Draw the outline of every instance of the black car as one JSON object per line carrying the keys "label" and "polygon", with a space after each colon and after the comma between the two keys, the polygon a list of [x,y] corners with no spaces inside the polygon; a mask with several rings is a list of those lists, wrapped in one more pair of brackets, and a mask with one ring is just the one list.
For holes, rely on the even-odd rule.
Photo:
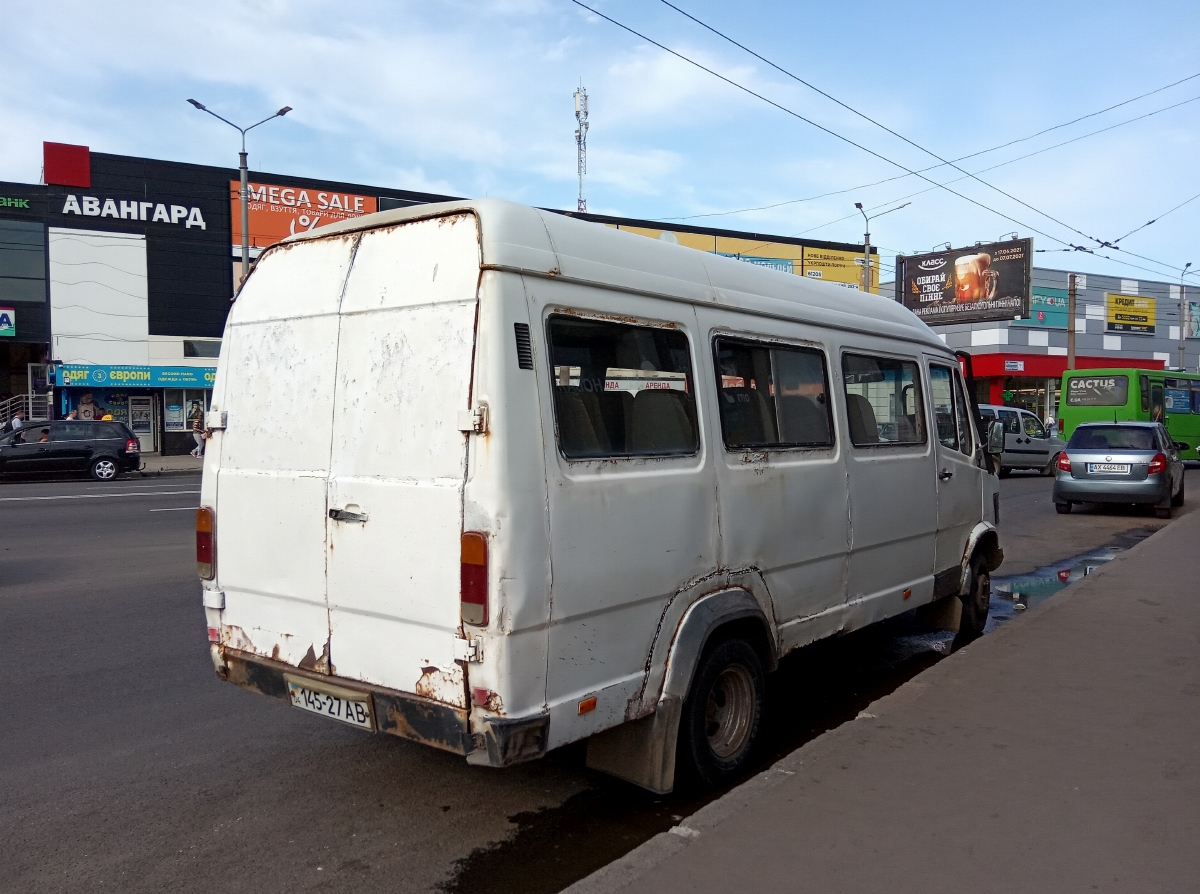
{"label": "black car", "polygon": [[0,437],[0,475],[51,472],[89,471],[93,478],[103,481],[115,479],[121,472],[137,471],[141,464],[139,441],[127,426],[120,422],[103,422],[66,420],[27,424],[21,430]]}

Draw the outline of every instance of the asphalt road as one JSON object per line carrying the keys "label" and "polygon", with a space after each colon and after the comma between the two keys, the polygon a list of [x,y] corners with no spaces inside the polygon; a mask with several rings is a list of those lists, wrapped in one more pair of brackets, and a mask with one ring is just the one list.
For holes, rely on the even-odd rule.
{"label": "asphalt road", "polygon": [[[673,824],[710,797],[681,795],[658,798],[584,769],[580,747],[565,748],[539,762],[502,771],[469,768],[461,759],[397,739],[366,735],[217,681],[209,659],[191,545],[198,476],[97,482],[82,480],[0,485],[0,631],[6,651],[0,696],[0,889],[18,891],[381,891],[554,892]],[[938,659],[936,650],[911,650],[896,630],[884,627],[806,649],[773,677],[761,765],[831,728]],[[1002,572],[1016,573],[1102,545],[1125,531],[1162,525],[1151,513],[1086,511],[1057,517],[1049,500],[1049,479],[1014,476],[1003,483],[1002,524],[1008,560]],[[1200,493],[1200,473],[1191,471],[1192,493]]]}

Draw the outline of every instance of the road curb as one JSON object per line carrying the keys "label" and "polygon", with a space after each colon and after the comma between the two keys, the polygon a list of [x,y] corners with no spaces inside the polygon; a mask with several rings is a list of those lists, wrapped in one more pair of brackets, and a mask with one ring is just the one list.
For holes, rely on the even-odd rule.
{"label": "road curb", "polygon": [[[810,755],[819,759],[821,748],[830,737],[849,726],[844,723],[819,735],[775,763],[768,770],[753,777],[702,808],[668,831],[660,833],[611,863],[565,889],[561,894],[613,894],[629,886],[643,875],[688,846],[691,840],[714,830],[720,823],[754,804],[756,800],[793,776]],[[993,642],[1002,641],[1046,614],[1076,599],[1080,593],[1085,593],[1114,568],[1138,555],[1150,541],[1172,527],[1176,518],[1096,571],[1018,617],[1012,619],[987,636]],[[921,699],[927,691],[970,658],[971,648],[967,648],[951,655],[867,706],[851,723],[874,720]]]}

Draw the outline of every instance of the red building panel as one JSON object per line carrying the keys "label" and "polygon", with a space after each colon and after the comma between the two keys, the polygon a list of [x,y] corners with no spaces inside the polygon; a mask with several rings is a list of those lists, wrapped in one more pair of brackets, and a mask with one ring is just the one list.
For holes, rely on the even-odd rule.
{"label": "red building panel", "polygon": [[89,147],[51,142],[44,142],[44,179],[46,184],[81,187],[91,187],[90,152]]}

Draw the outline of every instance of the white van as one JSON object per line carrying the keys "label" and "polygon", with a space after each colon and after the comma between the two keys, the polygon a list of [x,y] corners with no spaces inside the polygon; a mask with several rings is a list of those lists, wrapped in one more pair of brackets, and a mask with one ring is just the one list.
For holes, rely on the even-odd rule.
{"label": "white van", "polygon": [[961,638],[977,637],[987,615],[990,572],[1003,560],[996,528],[998,485],[979,443],[959,360],[914,314],[890,301],[500,200],[422,206],[361,217],[292,238],[265,251],[229,313],[213,395],[196,543],[212,657],[222,679],[367,730],[397,735],[463,755],[472,765],[505,766],[589,736],[589,764],[658,792],[672,790],[677,758],[704,781],[717,782],[742,767],[758,730],[766,674],[790,650],[928,604],[961,609]]}

